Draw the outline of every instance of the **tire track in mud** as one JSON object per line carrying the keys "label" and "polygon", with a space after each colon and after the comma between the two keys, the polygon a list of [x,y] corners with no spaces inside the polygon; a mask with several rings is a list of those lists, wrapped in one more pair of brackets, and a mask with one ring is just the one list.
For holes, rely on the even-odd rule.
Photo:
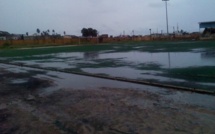
{"label": "tire track in mud", "polygon": [[42,70],[58,72],[72,74],[85,76],[98,78],[111,80],[125,82],[133,83],[137,84],[153,86],[165,88],[181,90],[186,91],[194,92],[204,94],[215,95],[215,91],[210,91],[201,89],[185,87],[172,85],[164,84],[160,83],[152,82],[141,80],[130,79],[121,77],[106,76],[102,75],[95,74],[83,72],[78,72],[66,70],[59,69],[47,67],[41,67],[32,65],[28,65],[21,63],[13,63],[9,61],[0,61],[1,65],[2,64],[12,65],[20,67],[25,67],[34,69],[38,69]]}

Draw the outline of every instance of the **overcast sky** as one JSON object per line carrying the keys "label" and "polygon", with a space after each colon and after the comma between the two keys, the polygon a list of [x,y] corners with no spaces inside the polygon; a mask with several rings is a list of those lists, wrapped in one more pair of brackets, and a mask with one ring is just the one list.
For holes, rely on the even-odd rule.
{"label": "overcast sky", "polygon": [[[152,29],[152,32],[162,31],[166,32],[165,3],[161,0],[0,0],[0,31],[7,31],[11,33],[18,33],[25,34],[27,31],[30,34],[36,33],[36,29],[38,28],[42,31],[54,29],[57,33],[63,34],[63,30],[68,34],[77,35],[81,35],[80,31],[84,27],[91,27],[98,30],[99,34],[120,35],[125,31],[125,34],[131,34],[133,29],[135,34],[142,35],[149,34],[149,29]],[[214,9],[215,0],[171,0],[168,2],[169,18],[169,28],[171,33],[173,30],[173,25],[176,29],[178,23],[180,29],[190,32],[199,31],[198,22],[207,21],[215,21],[215,7]]]}

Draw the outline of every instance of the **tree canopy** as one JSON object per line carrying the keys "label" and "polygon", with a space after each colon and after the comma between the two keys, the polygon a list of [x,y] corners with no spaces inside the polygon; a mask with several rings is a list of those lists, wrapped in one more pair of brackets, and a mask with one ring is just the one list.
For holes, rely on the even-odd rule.
{"label": "tree canopy", "polygon": [[38,34],[40,33],[40,29],[38,27],[36,30]]}
{"label": "tree canopy", "polygon": [[91,28],[83,28],[81,31],[83,37],[97,37],[98,33],[99,32],[95,29]]}

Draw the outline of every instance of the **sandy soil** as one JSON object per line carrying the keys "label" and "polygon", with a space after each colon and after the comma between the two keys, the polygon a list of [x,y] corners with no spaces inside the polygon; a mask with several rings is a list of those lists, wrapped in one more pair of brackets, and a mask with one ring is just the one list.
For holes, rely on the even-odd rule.
{"label": "sandy soil", "polygon": [[[9,72],[1,68],[0,75],[0,133],[3,134],[71,134],[138,134],[149,133],[154,134],[161,133],[170,134],[175,133],[181,134],[190,133],[203,134],[207,133],[211,134],[215,134],[215,106],[207,108],[187,103],[176,103],[176,102],[166,98],[159,94],[146,91],[142,91],[134,89],[111,88],[106,87],[95,89],[83,89],[64,88],[55,91],[49,94],[41,94],[40,90],[50,86],[53,84],[51,81],[43,79],[39,79],[24,73],[15,73]],[[9,81],[21,78],[28,78],[26,84],[11,84]]]}

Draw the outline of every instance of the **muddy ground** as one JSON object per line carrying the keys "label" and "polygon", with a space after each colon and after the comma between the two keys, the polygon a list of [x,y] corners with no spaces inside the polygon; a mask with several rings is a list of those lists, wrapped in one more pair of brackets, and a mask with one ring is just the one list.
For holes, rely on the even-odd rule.
{"label": "muddy ground", "polygon": [[[147,91],[128,88],[119,88],[107,87],[95,88],[75,89],[71,86],[70,88],[62,88],[47,94],[43,94],[41,90],[55,86],[54,82],[50,79],[46,79],[35,77],[36,74],[45,73],[41,71],[29,71],[28,73],[16,72],[11,72],[4,68],[0,67],[0,133],[3,134],[142,134],[147,133],[155,134],[159,133],[172,134],[174,133],[179,134],[191,133],[198,134],[215,134],[215,98],[211,103],[214,101],[214,107],[204,107],[190,103],[178,103],[170,99],[165,98],[162,94]],[[24,79],[27,81],[21,82],[11,82],[18,79]],[[176,92],[175,90],[167,89],[171,92]],[[196,93],[189,93],[194,95]]]}

